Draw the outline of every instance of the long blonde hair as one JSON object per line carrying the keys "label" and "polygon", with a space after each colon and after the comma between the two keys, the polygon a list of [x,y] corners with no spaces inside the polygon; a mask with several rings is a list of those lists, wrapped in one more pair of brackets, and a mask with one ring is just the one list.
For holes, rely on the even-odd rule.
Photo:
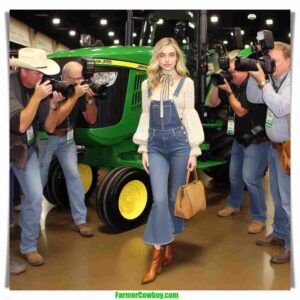
{"label": "long blonde hair", "polygon": [[147,69],[148,79],[148,84],[150,88],[154,88],[159,84],[161,76],[163,75],[162,70],[159,65],[159,55],[163,50],[166,46],[172,46],[176,52],[177,60],[175,67],[176,72],[181,76],[186,77],[189,73],[185,65],[184,57],[182,51],[174,38],[166,37],[161,39],[156,43],[156,44],[153,50],[152,59],[151,57],[150,63]]}

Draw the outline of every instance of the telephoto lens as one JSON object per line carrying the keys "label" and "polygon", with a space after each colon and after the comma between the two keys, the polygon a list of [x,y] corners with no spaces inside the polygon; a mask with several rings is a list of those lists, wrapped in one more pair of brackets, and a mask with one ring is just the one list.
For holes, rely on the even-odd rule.
{"label": "telephoto lens", "polygon": [[51,78],[50,83],[52,86],[54,91],[56,91],[60,93],[66,98],[73,96],[75,93],[75,86],[71,83],[64,81],[58,81],[54,79],[52,79]]}

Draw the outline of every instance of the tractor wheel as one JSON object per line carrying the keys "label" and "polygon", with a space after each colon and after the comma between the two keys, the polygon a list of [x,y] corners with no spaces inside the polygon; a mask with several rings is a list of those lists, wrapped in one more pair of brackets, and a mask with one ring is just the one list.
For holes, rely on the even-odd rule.
{"label": "tractor wheel", "polygon": [[226,130],[221,130],[223,131],[215,132],[209,135],[210,149],[208,155],[209,159],[214,160],[225,160],[228,162],[224,165],[205,169],[204,171],[208,176],[212,177],[215,181],[229,182],[229,168],[231,153],[232,144],[234,139],[232,136],[227,135]]}
{"label": "tractor wheel", "polygon": [[[69,198],[68,195],[65,178],[61,167],[57,159],[54,159],[51,163],[49,169],[48,177],[48,181],[44,189],[45,195],[48,201],[62,209],[66,209],[70,208]],[[78,170],[81,177],[85,194],[88,195],[92,188],[95,184],[96,179],[95,172],[90,166],[82,164],[78,164]]]}
{"label": "tractor wheel", "polygon": [[103,181],[99,188],[96,202],[97,212],[103,223],[115,231],[119,232],[131,229],[137,227],[146,221],[152,205],[152,194],[150,182],[150,179],[146,172],[136,168],[128,167],[122,167],[111,171]]}

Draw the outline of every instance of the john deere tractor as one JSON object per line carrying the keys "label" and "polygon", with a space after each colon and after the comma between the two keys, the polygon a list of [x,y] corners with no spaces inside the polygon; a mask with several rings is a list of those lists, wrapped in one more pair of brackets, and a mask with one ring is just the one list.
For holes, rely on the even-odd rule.
{"label": "john deere tractor", "polygon": [[[126,46],[119,46],[91,48],[84,48],[56,53],[49,56],[61,66],[71,60],[78,60],[89,66],[89,80],[105,87],[96,97],[96,104],[98,108],[98,117],[95,125],[89,126],[81,116],[78,120],[75,137],[78,148],[79,168],[86,194],[96,179],[97,170],[104,169],[109,171],[98,188],[96,202],[96,208],[98,215],[102,222],[115,231],[123,231],[136,227],[145,222],[149,213],[152,203],[152,195],[149,177],[143,169],[140,156],[137,152],[137,147],[132,141],[132,137],[137,127],[141,111],[141,82],[146,79],[146,69],[152,54],[152,47],[162,36],[172,36],[176,38],[185,53],[187,65],[191,76],[194,80],[196,93],[196,108],[202,121],[205,131],[206,141],[201,146],[203,154],[198,161],[197,169],[206,171],[211,177],[218,179],[228,177],[227,171],[232,139],[224,134],[224,118],[221,110],[211,113],[205,106],[205,96],[207,92],[208,78],[208,62],[214,51],[207,48],[206,37],[206,13],[199,11],[159,11],[151,13],[143,23],[139,46],[132,46],[133,20],[133,13],[129,11],[126,26]],[[48,200],[59,207],[69,207],[69,202],[64,177],[58,161],[54,160],[50,166],[48,183],[45,188],[45,194]],[[162,19],[164,23],[162,28],[158,23]]]}

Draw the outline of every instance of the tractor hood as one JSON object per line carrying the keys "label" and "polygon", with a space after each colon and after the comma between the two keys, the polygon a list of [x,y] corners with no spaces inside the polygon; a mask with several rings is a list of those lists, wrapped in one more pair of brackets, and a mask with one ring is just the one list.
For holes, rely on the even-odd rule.
{"label": "tractor hood", "polygon": [[152,53],[152,47],[142,46],[144,47],[122,46],[113,46],[109,47],[89,48],[83,48],[77,49],[57,52],[47,56],[54,59],[59,58],[87,57],[89,58],[102,59],[113,59],[140,64],[146,65],[149,63]]}

